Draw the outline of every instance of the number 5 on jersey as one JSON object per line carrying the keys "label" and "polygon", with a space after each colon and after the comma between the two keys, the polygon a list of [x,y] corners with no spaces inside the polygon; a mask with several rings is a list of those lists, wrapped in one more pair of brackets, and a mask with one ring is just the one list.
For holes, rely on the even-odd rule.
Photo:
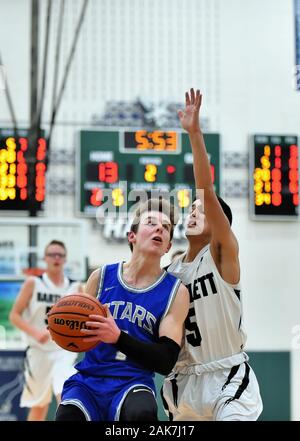
{"label": "number 5 on jersey", "polygon": [[189,344],[190,344],[194,347],[202,345],[201,344],[202,338],[199,329],[195,320],[196,320],[195,315],[195,311],[194,307],[190,307],[188,315],[185,321],[185,326],[186,330],[190,331],[191,333],[186,335],[187,340]]}

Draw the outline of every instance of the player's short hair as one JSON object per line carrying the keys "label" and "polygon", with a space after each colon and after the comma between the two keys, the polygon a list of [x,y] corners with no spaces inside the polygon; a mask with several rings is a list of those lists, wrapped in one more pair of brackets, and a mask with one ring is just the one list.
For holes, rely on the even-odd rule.
{"label": "player's short hair", "polygon": [[[226,216],[228,220],[230,225],[232,225],[232,218],[233,218],[231,209],[227,203],[218,195],[216,195],[219,202],[223,211]],[[201,198],[199,198],[199,197],[195,197],[194,201]]]}
{"label": "player's short hair", "polygon": [[67,250],[65,245],[64,242],[57,240],[53,240],[51,241],[46,245],[44,253],[46,254],[48,248],[53,245],[57,245],[62,247],[65,251],[66,254],[67,252]]}
{"label": "player's short hair", "polygon": [[[147,212],[154,211],[160,212],[164,214],[169,218],[171,223],[170,236],[170,241],[173,238],[174,228],[178,221],[178,214],[174,206],[170,202],[160,197],[158,198],[151,198],[144,202],[139,205],[136,211],[129,231],[137,233],[140,222],[141,217],[143,213]],[[134,246],[129,241],[129,246],[132,252]]]}

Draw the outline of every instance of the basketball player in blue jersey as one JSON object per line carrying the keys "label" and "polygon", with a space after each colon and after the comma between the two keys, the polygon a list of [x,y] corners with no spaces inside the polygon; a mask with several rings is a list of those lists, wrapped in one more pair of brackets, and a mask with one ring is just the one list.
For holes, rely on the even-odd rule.
{"label": "basketball player in blue jersey", "polygon": [[187,290],[178,279],[160,268],[161,257],[170,249],[174,226],[174,208],[164,200],[150,199],[140,206],[133,221],[128,237],[129,244],[132,251],[130,262],[107,265],[92,273],[87,283],[86,292],[98,298],[102,304],[106,304],[107,318],[92,314],[87,324],[90,329],[82,330],[88,337],[87,341],[98,341],[99,345],[86,353],[84,359],[74,367],[79,371],[65,382],[62,397],[62,401],[57,411],[56,420],[61,421],[87,420],[92,421],[157,421],[157,406],[155,396],[154,373],[168,374],[174,366],[178,356],[182,339],[184,322],[189,308],[189,298]]}
{"label": "basketball player in blue jersey", "polygon": [[238,254],[238,242],[231,229],[232,214],[228,205],[215,194],[211,176],[210,166],[199,121],[199,114],[202,97],[199,90],[195,93],[192,88],[186,95],[186,110],[178,112],[182,127],[188,132],[193,152],[195,181],[196,185],[197,197],[192,206],[192,210],[187,219],[186,235],[188,240],[187,252],[171,263],[167,271],[179,278],[188,288],[190,296],[190,309],[185,324],[185,342],[173,371],[165,380],[162,392],[165,407],[171,419],[178,420],[232,420],[256,420],[263,409],[258,384],[254,373],[248,363],[248,357],[244,351],[246,336],[243,329],[240,278],[240,268]]}
{"label": "basketball player in blue jersey", "polygon": [[27,343],[25,363],[25,383],[19,406],[30,408],[27,419],[31,421],[41,421],[45,420],[52,397],[52,393],[56,396],[57,402],[60,403],[60,396],[64,381],[75,372],[73,365],[76,359],[76,354],[63,350],[51,338],[47,329],[46,314],[51,308],[62,296],[82,291],[81,284],[70,279],[64,275],[64,267],[66,260],[66,248],[64,242],[53,240],[46,246],[44,259],[47,266],[46,270],[40,277],[34,276],[28,277],[24,283],[10,313],[10,321],[23,332]]}

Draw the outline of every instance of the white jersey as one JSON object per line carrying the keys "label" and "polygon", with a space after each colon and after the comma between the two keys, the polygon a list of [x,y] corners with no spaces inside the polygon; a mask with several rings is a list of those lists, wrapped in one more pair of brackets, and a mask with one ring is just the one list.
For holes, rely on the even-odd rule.
{"label": "white jersey", "polygon": [[182,263],[183,256],[171,263],[167,271],[179,278],[188,289],[190,296],[190,307],[188,316],[185,323],[186,332],[184,345],[181,351],[175,368],[176,372],[188,372],[196,372],[200,365],[208,364],[230,358],[235,360],[236,364],[241,363],[247,356],[242,352],[247,338],[242,327],[242,316],[241,289],[239,284],[233,285],[224,281],[218,271],[210,251],[209,244],[198,253],[193,262]]}
{"label": "white jersey", "polygon": [[[80,282],[76,282],[64,277],[64,282],[62,286],[56,286],[45,272],[41,277],[34,277],[35,281],[34,289],[28,306],[23,313],[23,318],[29,322],[33,326],[41,330],[47,327],[46,315],[54,304],[62,297],[67,294],[78,293],[80,286]],[[48,351],[62,349],[51,339],[44,344],[40,344],[32,337],[25,333],[24,332],[26,341],[28,346],[41,348],[41,350]]]}

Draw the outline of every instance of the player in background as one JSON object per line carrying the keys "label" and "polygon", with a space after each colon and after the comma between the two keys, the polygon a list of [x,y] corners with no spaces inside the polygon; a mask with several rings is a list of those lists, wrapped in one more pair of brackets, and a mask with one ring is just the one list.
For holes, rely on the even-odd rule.
{"label": "player in background", "polygon": [[56,421],[115,421],[157,421],[157,406],[155,396],[154,373],[169,374],[177,359],[183,334],[183,325],[188,311],[189,303],[188,292],[179,280],[160,267],[161,257],[170,250],[175,221],[174,208],[166,200],[150,199],[138,208],[127,238],[133,255],[129,261],[104,266],[93,272],[87,283],[86,292],[98,298],[102,304],[106,304],[107,316],[91,315],[87,324],[91,329],[82,330],[88,337],[87,341],[103,342],[86,353],[84,359],[75,366],[78,372],[65,382],[61,402],[56,415]]}
{"label": "player in background", "polygon": [[64,242],[53,240],[46,246],[44,257],[46,264],[46,270],[40,277],[32,276],[28,277],[22,286],[10,313],[10,321],[24,333],[28,345],[25,360],[25,383],[19,406],[30,408],[27,421],[41,421],[45,420],[52,397],[53,392],[58,402],[60,402],[60,395],[64,381],[75,371],[73,367],[77,354],[62,350],[51,338],[47,326],[46,314],[57,301],[64,295],[83,291],[81,284],[70,279],[64,275],[64,267],[67,252]]}
{"label": "player in background", "polygon": [[190,309],[185,325],[186,331],[185,342],[173,371],[165,380],[162,393],[165,407],[172,420],[257,420],[262,410],[262,402],[255,374],[247,362],[248,357],[244,350],[246,336],[243,329],[242,310],[242,293],[240,283],[240,271],[238,242],[231,228],[232,216],[230,208],[214,191],[209,161],[199,121],[199,114],[202,97],[199,90],[195,93],[192,88],[186,95],[186,110],[178,112],[182,127],[188,132],[193,154],[196,189],[197,195],[187,220],[186,234],[188,241],[188,248],[185,254],[172,262],[168,268],[169,272],[179,278],[188,288],[190,296]]}

